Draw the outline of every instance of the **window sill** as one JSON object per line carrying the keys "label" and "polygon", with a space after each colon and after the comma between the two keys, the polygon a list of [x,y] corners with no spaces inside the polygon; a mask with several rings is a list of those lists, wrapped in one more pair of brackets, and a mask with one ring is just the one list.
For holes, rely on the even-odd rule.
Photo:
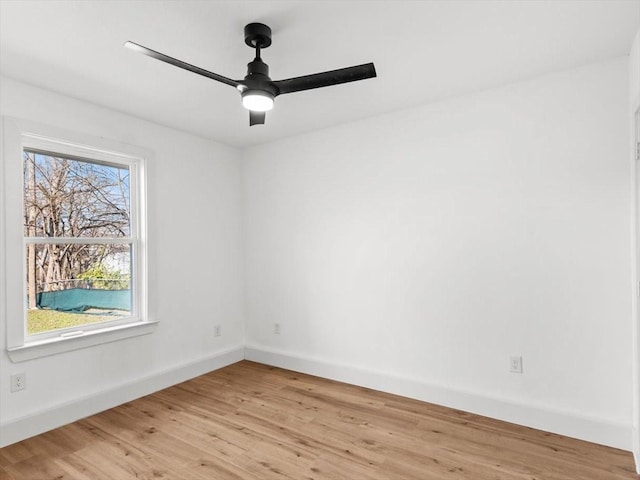
{"label": "window sill", "polygon": [[16,363],[34,359],[89,347],[152,333],[157,327],[158,322],[137,322],[137,323],[122,325],[98,330],[88,331],[76,336],[66,337],[56,337],[41,341],[28,343],[21,346],[9,348],[7,350],[8,355],[12,362]]}

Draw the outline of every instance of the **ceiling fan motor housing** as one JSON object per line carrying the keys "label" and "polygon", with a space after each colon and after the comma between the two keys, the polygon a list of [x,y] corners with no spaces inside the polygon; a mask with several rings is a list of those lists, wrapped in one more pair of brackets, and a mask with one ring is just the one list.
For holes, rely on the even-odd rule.
{"label": "ceiling fan motor housing", "polygon": [[267,92],[274,96],[277,96],[279,92],[276,86],[274,85],[269,76],[269,66],[257,57],[256,59],[247,65],[247,74],[244,79],[245,86],[250,90],[259,90]]}

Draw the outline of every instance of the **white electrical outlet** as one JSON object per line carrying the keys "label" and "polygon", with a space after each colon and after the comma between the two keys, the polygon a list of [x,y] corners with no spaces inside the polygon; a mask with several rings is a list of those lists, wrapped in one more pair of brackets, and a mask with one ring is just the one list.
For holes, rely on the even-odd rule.
{"label": "white electrical outlet", "polygon": [[280,325],[279,323],[275,323],[274,326],[274,334],[280,334],[281,328],[280,330]]}
{"label": "white electrical outlet", "polygon": [[26,373],[19,373],[11,375],[10,380],[10,391],[15,392],[23,390],[26,388]]}
{"label": "white electrical outlet", "polygon": [[217,337],[221,336],[222,332],[221,331],[221,325],[215,325],[214,328],[214,336]]}
{"label": "white electrical outlet", "polygon": [[512,373],[516,373],[523,374],[522,358],[521,356],[511,356],[510,359],[510,372]]}

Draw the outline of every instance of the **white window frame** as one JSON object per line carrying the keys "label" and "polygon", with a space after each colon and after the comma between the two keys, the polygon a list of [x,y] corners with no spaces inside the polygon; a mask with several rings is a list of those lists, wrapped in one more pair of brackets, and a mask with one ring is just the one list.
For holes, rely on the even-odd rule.
{"label": "white window frame", "polygon": [[[145,164],[151,155],[149,151],[136,147],[13,118],[3,117],[3,133],[2,186],[5,193],[2,200],[3,220],[0,228],[4,242],[1,246],[5,265],[3,282],[4,310],[6,329],[6,348],[11,361],[17,362],[78,349],[149,333],[155,329],[156,322],[148,319],[147,298],[146,223]],[[26,295],[26,250],[29,243],[124,243],[132,245],[132,315],[115,321],[90,324],[31,335],[27,334],[25,301]],[[38,150],[105,164],[127,166],[130,172],[131,220],[131,237],[123,239],[103,237],[98,239],[68,238],[29,238],[24,236],[23,203],[23,149]]]}

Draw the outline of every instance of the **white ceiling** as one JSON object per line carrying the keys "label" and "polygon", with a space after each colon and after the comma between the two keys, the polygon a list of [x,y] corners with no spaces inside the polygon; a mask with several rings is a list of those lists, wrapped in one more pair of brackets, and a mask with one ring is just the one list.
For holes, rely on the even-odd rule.
{"label": "white ceiling", "polygon": [[[635,33],[640,27],[640,0],[508,0],[400,1],[112,1],[0,0],[0,74],[235,146],[247,146],[477,90],[498,86],[544,73],[569,68],[628,54]],[[278,97],[265,125],[248,127],[248,112],[242,108],[238,92],[231,87],[179,69],[121,47],[127,39],[228,77],[242,79],[254,51],[244,44],[243,26],[254,21],[265,23],[273,29],[273,45],[262,52],[273,79],[282,79],[374,61],[378,78]]]}

